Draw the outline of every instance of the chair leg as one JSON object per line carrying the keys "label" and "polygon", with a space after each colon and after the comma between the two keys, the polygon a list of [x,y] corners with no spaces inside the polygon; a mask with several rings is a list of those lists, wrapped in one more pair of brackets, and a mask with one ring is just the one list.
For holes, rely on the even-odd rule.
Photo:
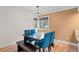
{"label": "chair leg", "polygon": [[50,52],[51,50],[51,45],[50,47]]}
{"label": "chair leg", "polygon": [[45,49],[43,49],[43,52],[45,52]]}
{"label": "chair leg", "polygon": [[50,45],[53,46],[54,49],[54,43],[53,43]]}
{"label": "chair leg", "polygon": [[49,53],[51,50],[51,46],[49,46],[48,49]]}
{"label": "chair leg", "polygon": [[39,52],[41,52],[41,48],[39,48]]}
{"label": "chair leg", "polygon": [[50,52],[50,48],[48,46],[48,52]]}

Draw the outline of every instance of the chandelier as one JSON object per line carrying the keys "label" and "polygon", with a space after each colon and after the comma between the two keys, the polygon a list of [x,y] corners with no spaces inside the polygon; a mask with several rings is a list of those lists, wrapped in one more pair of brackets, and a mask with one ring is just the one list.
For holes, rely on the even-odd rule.
{"label": "chandelier", "polygon": [[40,14],[39,6],[36,6],[35,15],[34,16],[34,20],[36,20],[37,19],[38,21]]}
{"label": "chandelier", "polygon": [[36,15],[35,19],[37,20],[37,28],[39,28],[39,21],[40,17],[39,19],[40,13],[39,6],[36,6]]}
{"label": "chandelier", "polygon": [[40,6],[36,6],[36,10],[37,8],[36,13],[38,16],[40,14],[39,7]]}

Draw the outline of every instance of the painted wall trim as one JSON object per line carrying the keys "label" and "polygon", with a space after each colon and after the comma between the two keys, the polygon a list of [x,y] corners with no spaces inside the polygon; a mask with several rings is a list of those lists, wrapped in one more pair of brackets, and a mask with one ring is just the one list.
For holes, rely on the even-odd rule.
{"label": "painted wall trim", "polygon": [[78,46],[78,44],[73,43],[61,40],[56,40],[56,38],[54,42],[57,44],[62,43],[75,46]]}

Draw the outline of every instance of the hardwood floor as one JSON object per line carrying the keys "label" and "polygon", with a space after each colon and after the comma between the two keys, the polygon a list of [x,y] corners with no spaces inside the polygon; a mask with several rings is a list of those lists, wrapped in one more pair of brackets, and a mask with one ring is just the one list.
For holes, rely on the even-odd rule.
{"label": "hardwood floor", "polygon": [[58,44],[60,45],[56,44],[55,43],[54,52],[78,52],[78,50],[77,46],[70,45],[62,43]]}
{"label": "hardwood floor", "polygon": [[0,48],[0,52],[16,52],[17,51],[17,47],[16,44],[11,45],[6,47]]}
{"label": "hardwood floor", "polygon": [[[52,51],[55,52],[77,52],[77,47],[70,45],[64,44],[60,43],[62,44],[55,44],[53,49],[53,47],[52,46]],[[0,52],[16,52],[17,50],[17,45],[15,44],[11,45],[6,47],[0,48]]]}

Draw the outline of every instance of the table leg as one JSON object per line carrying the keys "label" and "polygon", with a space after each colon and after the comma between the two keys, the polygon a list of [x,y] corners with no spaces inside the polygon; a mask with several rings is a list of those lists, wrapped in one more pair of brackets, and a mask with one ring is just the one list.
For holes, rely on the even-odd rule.
{"label": "table leg", "polygon": [[17,50],[18,52],[22,51],[22,49],[18,44],[17,46]]}

